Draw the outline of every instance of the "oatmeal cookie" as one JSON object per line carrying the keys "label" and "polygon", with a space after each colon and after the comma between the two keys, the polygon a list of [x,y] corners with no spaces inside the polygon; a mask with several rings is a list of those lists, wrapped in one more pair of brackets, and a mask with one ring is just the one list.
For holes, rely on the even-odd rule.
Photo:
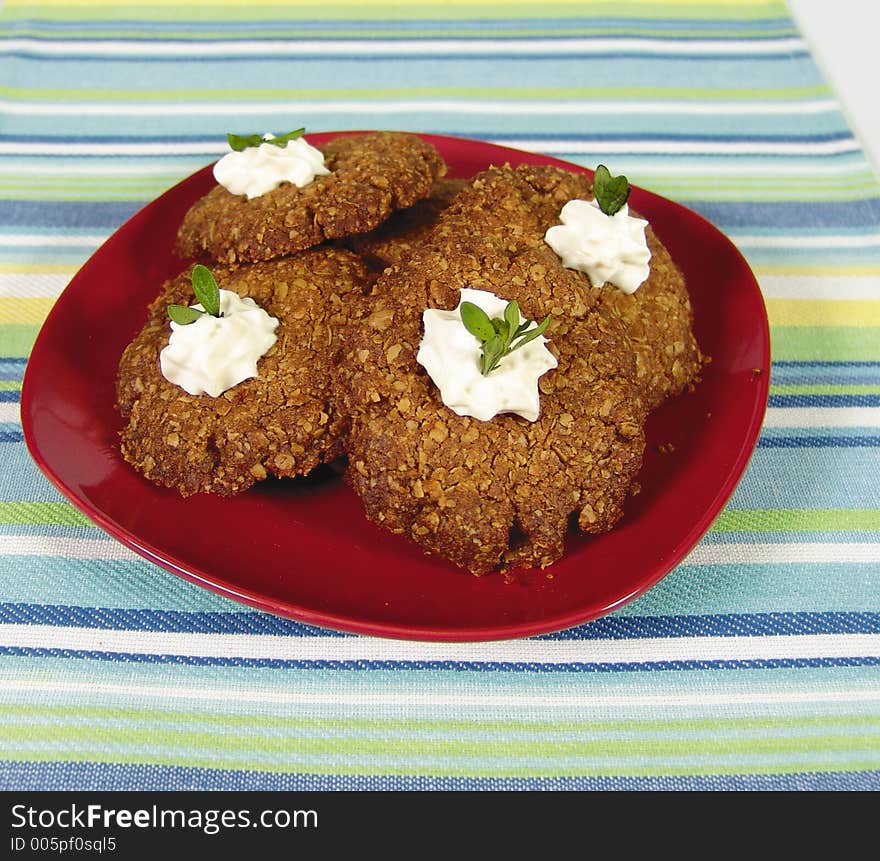
{"label": "oatmeal cookie", "polygon": [[[478,575],[513,566],[544,567],[562,556],[567,529],[573,520],[584,532],[597,533],[610,529],[622,515],[624,500],[643,457],[646,408],[637,376],[636,351],[623,323],[581,274],[566,269],[542,237],[578,184],[571,174],[547,167],[493,168],[477,176],[440,216],[425,242],[384,272],[374,287],[366,313],[354,326],[337,375],[345,409],[351,414],[348,478],[373,521]],[[541,414],[535,423],[513,415],[500,415],[487,422],[457,415],[443,404],[436,386],[416,360],[424,308],[454,309],[462,287],[488,290],[507,300],[517,300],[526,319],[553,318],[546,337],[560,365],[540,378]]]}
{"label": "oatmeal cookie", "polygon": [[304,474],[342,454],[342,435],[348,421],[338,410],[328,385],[351,308],[370,283],[363,261],[345,250],[323,248],[309,250],[278,261],[213,267],[220,287],[251,298],[279,322],[276,342],[258,362],[258,376],[234,386],[218,397],[191,395],[163,377],[157,358],[171,336],[166,306],[193,302],[189,269],[167,283],[150,307],[148,322],[122,355],[117,376],[117,404],[127,423],[120,435],[123,457],[152,482],[177,489],[184,496],[204,491],[226,496],[241,492],[268,475],[290,477]]}
{"label": "oatmeal cookie", "polygon": [[331,239],[349,236],[374,229],[396,211],[411,206],[430,194],[436,180],[445,174],[445,164],[433,146],[411,133],[377,132],[339,137],[320,147],[330,172],[302,188],[290,183],[283,183],[273,190],[252,199],[231,193],[219,184],[194,204],[186,214],[179,229],[176,250],[181,257],[227,262],[261,261],[288,255]]}

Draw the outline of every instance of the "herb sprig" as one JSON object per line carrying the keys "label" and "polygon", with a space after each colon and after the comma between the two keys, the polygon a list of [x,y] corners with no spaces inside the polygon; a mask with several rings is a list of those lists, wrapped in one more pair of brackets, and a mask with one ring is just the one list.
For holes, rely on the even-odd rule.
{"label": "herb sprig", "polygon": [[277,137],[265,138],[261,134],[241,135],[227,133],[227,138],[229,145],[233,151],[239,152],[248,148],[257,147],[265,143],[284,148],[289,141],[295,140],[301,137],[305,131],[305,126]]}
{"label": "herb sprig", "polygon": [[627,177],[623,175],[613,177],[605,165],[601,164],[596,167],[594,178],[594,191],[595,197],[601,211],[607,215],[612,216],[617,212],[627,203],[631,190]]}
{"label": "herb sprig", "polygon": [[531,321],[520,322],[519,304],[515,301],[509,302],[505,308],[502,318],[490,318],[485,311],[473,303],[465,301],[460,304],[460,315],[465,328],[480,341],[482,348],[480,367],[482,375],[486,376],[497,368],[503,358],[544,333],[547,329],[551,319],[549,315],[533,329],[529,329]]}
{"label": "herb sprig", "polygon": [[193,268],[191,275],[191,280],[195,296],[204,309],[204,311],[188,306],[173,304],[167,305],[167,312],[171,320],[181,325],[189,325],[201,317],[207,315],[221,318],[219,288],[213,273],[205,266],[197,263]]}

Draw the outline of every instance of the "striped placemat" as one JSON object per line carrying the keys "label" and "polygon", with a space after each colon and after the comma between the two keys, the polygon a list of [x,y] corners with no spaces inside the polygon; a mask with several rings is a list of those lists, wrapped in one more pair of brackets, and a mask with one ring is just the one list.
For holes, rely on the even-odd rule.
{"label": "striped placemat", "polygon": [[[0,786],[6,789],[341,789],[880,789],[880,337],[880,185],[783,2],[429,2],[216,3],[5,0],[0,17]],[[559,156],[590,168],[603,161],[641,185],[701,212],[736,242],[758,277],[769,311],[774,359],[768,417],[749,470],[715,526],[682,565],[642,597],[608,617],[558,634],[496,643],[433,644],[344,635],[258,613],[183,582],[118,545],[65,501],[32,464],[22,438],[18,399],[29,350],[47,312],[76,270],[131,213],[224,151],[226,131],[284,130],[301,124],[314,131],[381,127],[471,137]]]}

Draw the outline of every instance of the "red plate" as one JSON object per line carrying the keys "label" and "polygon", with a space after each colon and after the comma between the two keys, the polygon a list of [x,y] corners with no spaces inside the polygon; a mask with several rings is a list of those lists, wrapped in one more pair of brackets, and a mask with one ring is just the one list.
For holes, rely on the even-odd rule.
{"label": "red plate", "polygon": [[[114,378],[120,353],[144,323],[145,309],[163,281],[183,268],[172,252],[175,231],[186,209],[214,183],[208,166],[159,197],[124,224],[79,271],[53,307],[32,350],[22,390],[22,423],[29,450],[42,471],[79,510],[128,547],[177,575],[245,604],[299,621],[352,632],[411,639],[470,641],[518,637],[563,629],[609,613],[647,590],[679,563],[705,533],[734,490],[756,444],[767,402],[770,363],[768,323],[760,291],[744,259],[726,237],[694,212],[636,187],[630,202],[651,224],[684,272],[691,294],[699,343],[713,359],[698,390],[669,402],[651,416],[640,493],[628,502],[626,515],[613,532],[599,537],[572,535],[566,557],[545,571],[522,572],[511,583],[498,574],[477,579],[368,522],[354,493],[329,468],[305,479],[266,482],[231,500],[201,494],[187,499],[145,481],[122,461],[118,446],[119,416],[114,407]],[[582,168],[547,157],[464,139],[424,135],[444,155],[453,176],[467,177],[491,164],[552,164],[583,173]],[[309,135],[319,145],[334,136],[330,133]],[[672,444],[671,453],[659,454],[660,444]]]}

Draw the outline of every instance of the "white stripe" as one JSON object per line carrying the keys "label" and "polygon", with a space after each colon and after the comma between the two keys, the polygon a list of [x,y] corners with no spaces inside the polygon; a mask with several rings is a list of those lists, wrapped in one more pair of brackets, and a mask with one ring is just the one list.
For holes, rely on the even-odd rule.
{"label": "white stripe", "polygon": [[797,690],[718,693],[707,691],[691,694],[606,695],[579,691],[549,694],[537,691],[526,694],[499,694],[488,690],[471,693],[460,691],[443,693],[346,690],[342,688],[332,691],[293,689],[278,691],[251,687],[205,688],[103,683],[91,679],[81,682],[58,679],[2,679],[0,683],[0,691],[11,693],[38,692],[54,697],[60,693],[99,697],[122,697],[129,702],[135,698],[154,698],[160,700],[192,700],[196,702],[226,702],[345,706],[452,707],[568,708],[589,709],[613,707],[698,707],[839,703],[870,703],[880,701],[880,690]]}
{"label": "white stripe", "polygon": [[737,544],[733,543],[698,545],[684,560],[684,565],[721,564],[833,563],[880,563],[880,543],[816,543]]}
{"label": "white stripe", "polygon": [[504,55],[508,54],[543,55],[551,56],[564,53],[595,54],[635,52],[658,55],[691,56],[721,55],[732,56],[757,54],[780,55],[807,50],[803,40],[796,37],[760,40],[691,40],[624,38],[575,38],[553,39],[410,39],[388,40],[377,39],[355,40],[220,40],[209,42],[190,41],[54,40],[50,41],[27,38],[10,38],[0,42],[0,54],[22,52],[42,56],[67,55],[125,57],[243,57],[255,55],[294,56],[303,55],[373,57],[378,55],[417,56],[442,54],[461,56],[477,54]]}
{"label": "white stripe", "polygon": [[[848,153],[861,153],[861,146],[854,137],[839,140],[814,142],[715,141],[663,140],[646,139],[637,141],[625,140],[537,140],[529,139],[497,140],[489,139],[491,143],[538,153],[557,154],[652,154],[787,155],[828,155]],[[228,149],[225,142],[89,143],[11,142],[0,142],[0,155],[36,156],[41,155],[76,156],[146,156],[199,155],[207,157],[224,154]]]}
{"label": "white stripe", "polygon": [[194,160],[118,161],[114,162],[86,161],[74,156],[74,160],[68,163],[48,163],[38,159],[35,164],[26,159],[16,160],[9,159],[0,164],[0,176],[10,176],[21,180],[23,174],[29,177],[61,176],[66,178],[72,175],[79,177],[108,176],[153,176],[170,174],[172,181],[186,176],[194,170]]}
{"label": "white stripe", "polygon": [[769,407],[766,412],[763,427],[813,428],[818,427],[880,427],[880,408],[872,407],[836,407],[832,408],[812,407]]}
{"label": "white stripe", "polygon": [[363,661],[426,661],[531,662],[562,664],[573,662],[608,663],[746,660],[774,660],[808,658],[880,657],[880,634],[769,635],[758,637],[698,637],[573,641],[518,640],[482,643],[450,643],[412,642],[371,637],[282,637],[272,635],[183,633],[96,629],[67,626],[0,624],[0,644],[16,648],[53,648],[151,655],[183,655],[206,658],[235,659]]}
{"label": "white stripe", "polygon": [[49,155],[74,156],[151,156],[195,155],[202,156],[221,155],[228,151],[226,141],[196,143],[176,142],[148,143],[65,143],[57,144],[38,141],[26,142],[0,142],[0,155],[44,156]]}
{"label": "white stripe", "polygon": [[762,293],[766,298],[783,299],[838,300],[842,299],[855,300],[880,300],[880,276],[817,276],[795,275],[791,276],[761,275],[759,280]]}
{"label": "white stripe", "polygon": [[[773,180],[783,177],[793,177],[806,181],[816,178],[826,180],[832,175],[855,179],[860,183],[874,183],[870,168],[862,153],[854,153],[859,158],[852,160],[836,160],[830,163],[820,157],[806,162],[789,163],[770,161],[739,159],[733,162],[714,159],[710,157],[692,162],[685,161],[663,162],[664,170],[653,179],[654,184],[672,183],[677,176],[683,179],[695,176],[709,183],[717,176],[741,178],[745,181],[758,177],[769,177]],[[652,184],[644,178],[652,176],[657,169],[648,153],[642,157],[636,157],[631,160],[633,164],[638,166],[642,179],[638,184],[643,188],[650,188]],[[636,173],[630,169],[630,176]]]}
{"label": "white stripe", "polygon": [[680,140],[676,141],[647,139],[638,141],[586,140],[555,140],[537,141],[529,139],[503,140],[491,140],[496,144],[539,153],[578,154],[594,154],[598,152],[609,154],[669,154],[780,155],[826,155],[861,152],[860,144],[853,136],[839,140],[814,142],[732,141],[696,141]]}
{"label": "white stripe", "polygon": [[85,246],[90,247],[97,247],[107,239],[107,235],[98,235],[84,234],[78,235],[36,234],[0,234],[0,247],[51,247],[56,246],[79,247]]}
{"label": "white stripe", "polygon": [[21,424],[20,403],[14,403],[0,402],[0,422]]}
{"label": "white stripe", "polygon": [[117,561],[128,561],[141,560],[140,556],[117,541],[110,539],[88,539],[80,538],[74,539],[48,536],[10,535],[0,535],[0,555],[22,555],[48,557],[56,556],[72,559],[87,559]]}
{"label": "white stripe", "polygon": [[41,273],[29,274],[7,273],[0,273],[0,297],[55,298],[62,292],[69,282],[71,276],[67,274]]}
{"label": "white stripe", "polygon": [[782,248],[786,247],[801,248],[863,248],[880,246],[880,232],[868,234],[858,235],[816,235],[812,236],[780,235],[760,235],[728,234],[729,238],[737,244],[754,248]]}
{"label": "white stripe", "polygon": [[509,115],[640,115],[645,114],[676,115],[797,115],[839,112],[839,105],[833,100],[770,102],[705,102],[665,101],[647,102],[567,100],[517,101],[510,100],[484,101],[463,98],[457,100],[435,99],[383,101],[362,100],[356,101],[325,100],[320,102],[307,101],[219,103],[115,103],[39,102],[0,100],[0,111],[11,114],[37,116],[164,116],[172,115],[227,116],[243,117],[259,115],[300,116],[342,113],[351,114],[439,113]]}
{"label": "white stripe", "polygon": [[[828,543],[712,544],[699,545],[685,558],[684,563],[692,565],[726,563],[797,563],[806,562],[829,563],[839,562],[852,563],[880,563],[880,543]],[[0,535],[0,554],[13,555],[57,556],[76,559],[137,560],[140,556],[117,541],[110,539],[92,539],[21,535]]]}

